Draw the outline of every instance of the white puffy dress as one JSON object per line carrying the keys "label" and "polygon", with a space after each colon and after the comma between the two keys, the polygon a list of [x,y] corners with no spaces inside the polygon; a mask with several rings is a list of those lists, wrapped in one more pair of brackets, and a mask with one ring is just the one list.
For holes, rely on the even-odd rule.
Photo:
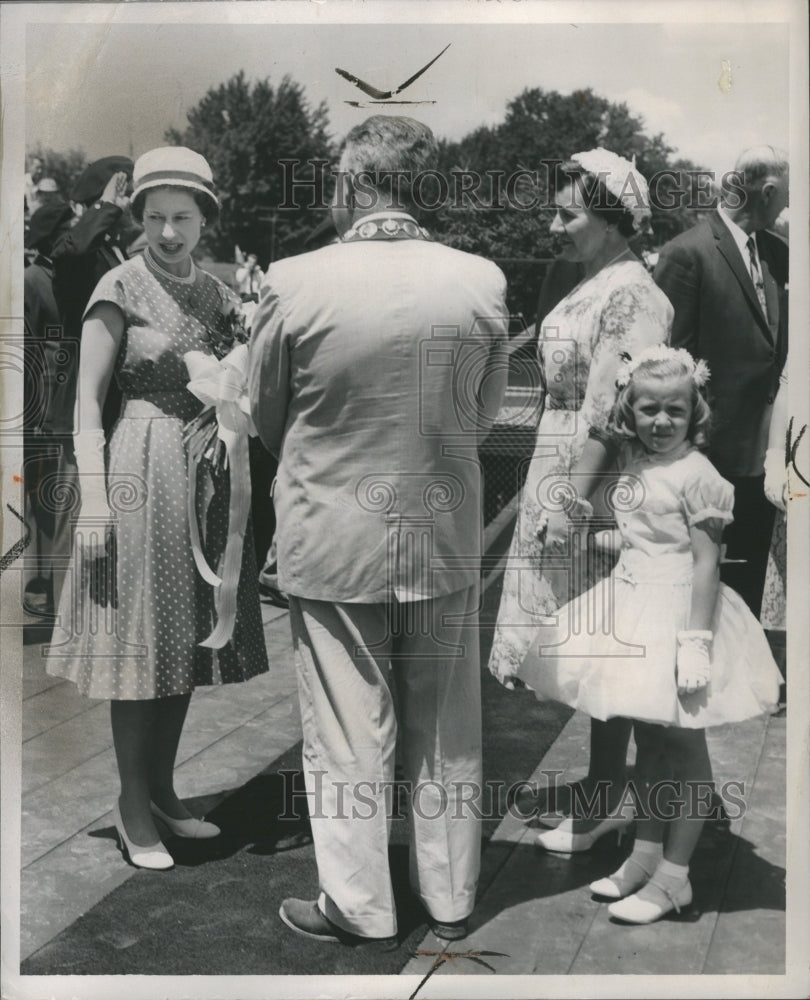
{"label": "white puffy dress", "polygon": [[688,695],[678,695],[675,669],[678,630],[688,629],[693,575],[690,527],[712,519],[723,524],[732,521],[733,489],[704,456],[687,443],[672,456],[655,456],[633,447],[612,499],[623,546],[614,573],[548,617],[540,627],[518,674],[541,698],[560,701],[602,720],[616,716],[687,728],[700,728],[752,718],[776,705],[781,678],[761,626],[735,591],[721,584],[712,626],[711,681],[705,689]]}

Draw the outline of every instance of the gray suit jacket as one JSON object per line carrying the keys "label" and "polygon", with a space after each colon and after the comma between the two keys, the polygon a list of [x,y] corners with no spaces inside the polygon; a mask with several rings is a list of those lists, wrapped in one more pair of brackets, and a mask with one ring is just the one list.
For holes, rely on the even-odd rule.
{"label": "gray suit jacket", "polygon": [[340,243],[274,264],[268,272],[253,324],[249,379],[253,417],[264,445],[280,457],[275,496],[280,589],[297,596],[336,602],[368,603],[429,598],[468,587],[478,579],[481,550],[481,484],[477,448],[496,417],[506,384],[505,342],[507,326],[504,275],[492,262],[432,242],[407,240]]}

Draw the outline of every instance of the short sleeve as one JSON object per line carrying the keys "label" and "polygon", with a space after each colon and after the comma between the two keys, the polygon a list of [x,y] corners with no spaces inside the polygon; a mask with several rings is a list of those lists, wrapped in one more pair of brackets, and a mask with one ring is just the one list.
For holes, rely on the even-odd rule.
{"label": "short sleeve", "polygon": [[108,302],[117,306],[126,317],[127,311],[127,294],[121,275],[121,268],[117,267],[103,275],[90,296],[82,316],[83,322],[94,305],[100,302]]}
{"label": "short sleeve", "polygon": [[614,288],[604,305],[601,318],[601,338],[618,341],[622,348],[631,353],[668,340],[673,316],[673,310],[670,303],[648,276],[644,274],[642,278]]}
{"label": "short sleeve", "polygon": [[715,520],[727,525],[733,521],[734,487],[727,481],[705,460],[687,480],[683,494],[683,505],[688,525],[692,527],[708,520]]}

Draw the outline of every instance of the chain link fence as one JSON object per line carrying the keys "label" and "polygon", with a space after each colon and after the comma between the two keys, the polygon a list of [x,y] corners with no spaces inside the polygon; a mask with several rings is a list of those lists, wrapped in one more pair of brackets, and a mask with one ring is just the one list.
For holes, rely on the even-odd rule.
{"label": "chain link fence", "polygon": [[508,258],[493,261],[506,270],[531,275],[532,298],[522,303],[524,311],[511,315],[509,335],[509,373],[507,391],[497,420],[490,434],[479,450],[484,482],[484,523],[491,538],[500,534],[512,519],[517,497],[525,481],[529,463],[535,446],[537,427],[543,410],[543,393],[540,368],[537,357],[537,341],[534,323],[537,303],[537,290],[551,261],[544,259]]}

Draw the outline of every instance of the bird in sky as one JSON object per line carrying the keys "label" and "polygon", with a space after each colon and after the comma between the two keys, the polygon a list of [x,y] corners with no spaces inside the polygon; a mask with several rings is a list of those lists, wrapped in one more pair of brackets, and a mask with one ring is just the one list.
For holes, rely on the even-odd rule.
{"label": "bird in sky", "polygon": [[400,101],[379,100],[363,101],[346,100],[342,103],[358,108],[366,108],[375,105],[411,105],[436,104],[436,100],[428,100],[410,101],[406,100]]}
{"label": "bird in sky", "polygon": [[[438,60],[450,46],[450,42],[440,53],[413,75],[397,87],[388,91],[380,90],[339,67],[335,70],[339,75],[355,85],[374,100],[369,103],[413,104],[436,103],[435,101],[411,101],[403,100],[399,101],[391,100],[407,88]],[[368,105],[355,101],[346,101],[346,103],[356,107],[363,107]]]}

